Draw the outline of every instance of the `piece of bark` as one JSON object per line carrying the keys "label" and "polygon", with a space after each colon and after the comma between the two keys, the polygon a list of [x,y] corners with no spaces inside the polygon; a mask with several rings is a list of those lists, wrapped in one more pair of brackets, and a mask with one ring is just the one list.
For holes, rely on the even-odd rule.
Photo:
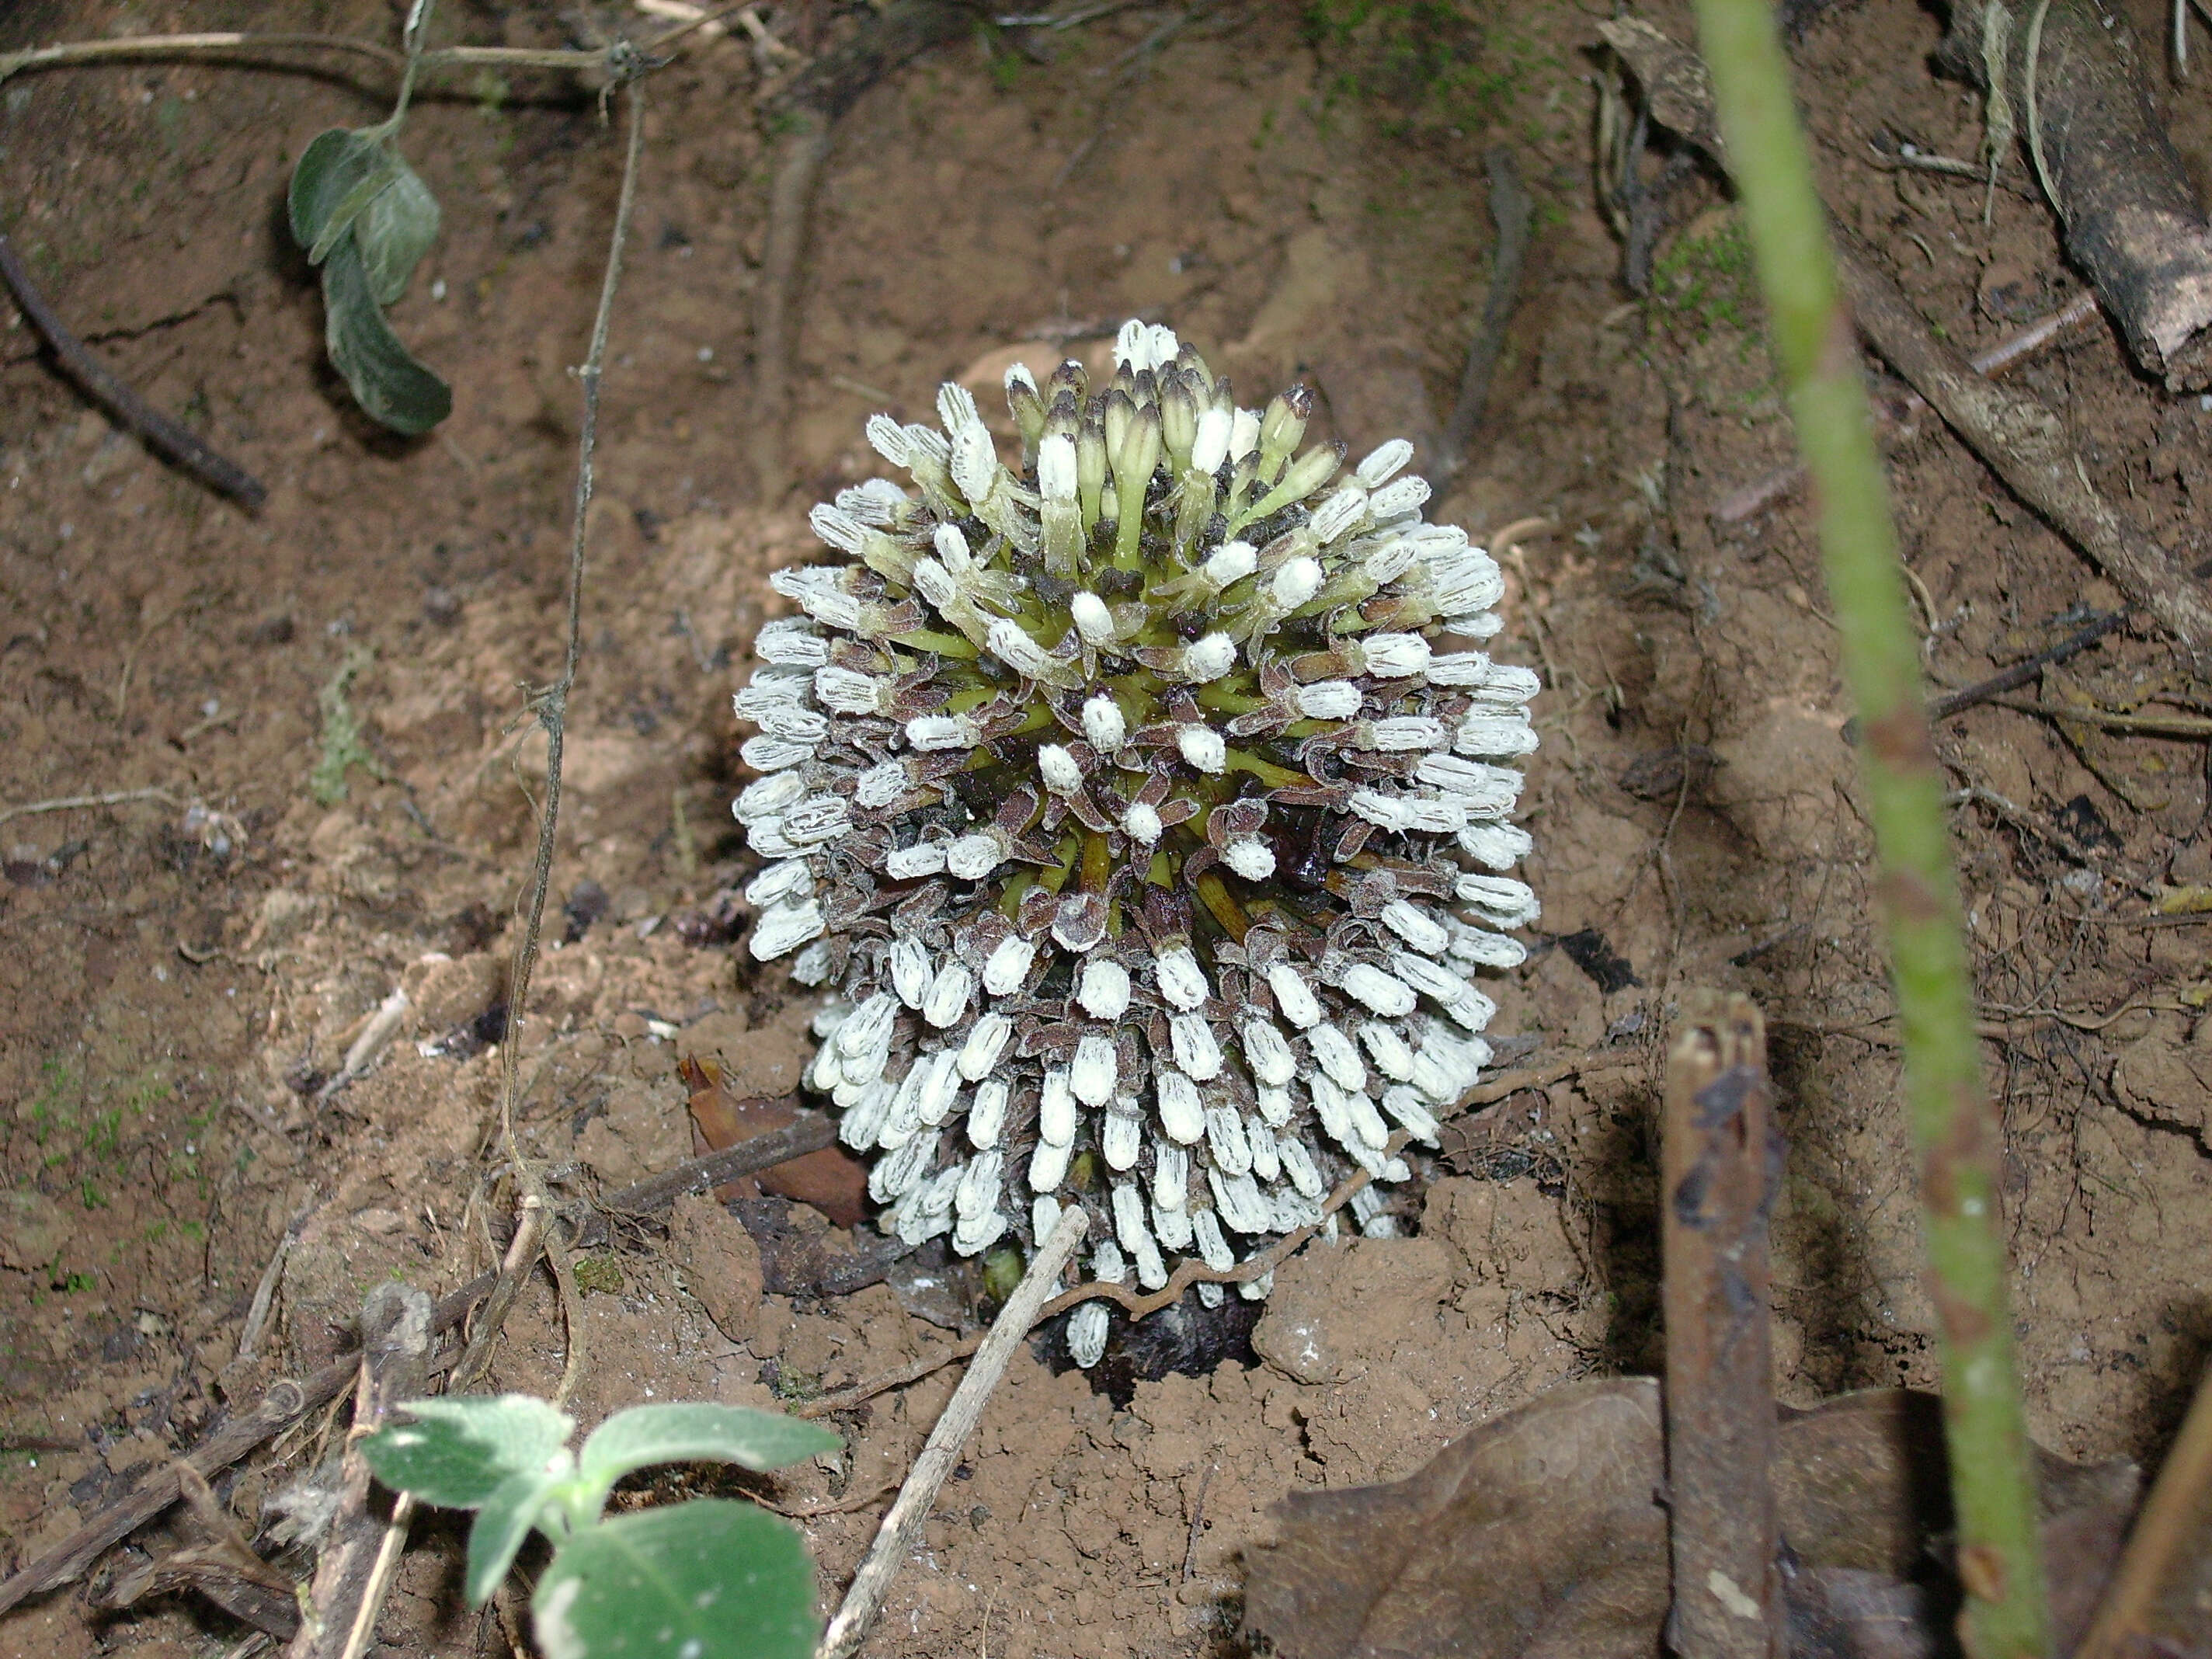
{"label": "piece of bark", "polygon": [[[2033,4],[2019,6],[2004,53],[2002,79],[2026,143],[2063,223],[2067,252],[2091,280],[2141,366],[2175,392],[2212,385],[2212,236],[2185,170],[2154,106],[2140,50],[2124,15],[2084,0],[2051,0],[2037,28]],[[1987,91],[1989,75],[1983,52],[1984,7],[1963,2],[1950,6],[1949,29],[1938,57],[1942,64]]]}
{"label": "piece of bark", "polygon": [[337,1514],[319,1556],[307,1613],[289,1651],[288,1659],[336,1659],[345,1651],[383,1540],[386,1521],[369,1508],[374,1480],[357,1446],[361,1437],[382,1426],[392,1408],[425,1395],[433,1310],[429,1297],[410,1286],[388,1281],[372,1288],[364,1301],[362,1320],[363,1340],[352,1426],[342,1466],[342,1490]]}
{"label": "piece of bark", "polygon": [[1662,1144],[1666,1426],[1674,1598],[1667,1638],[1673,1651],[1700,1659],[1765,1659],[1784,1650],[1776,1510],[1769,1476],[1777,1432],[1771,1380],[1769,1217],[1783,1160],[1772,1120],[1763,1022],[1757,1007],[1743,995],[1692,992],[1668,1060]]}

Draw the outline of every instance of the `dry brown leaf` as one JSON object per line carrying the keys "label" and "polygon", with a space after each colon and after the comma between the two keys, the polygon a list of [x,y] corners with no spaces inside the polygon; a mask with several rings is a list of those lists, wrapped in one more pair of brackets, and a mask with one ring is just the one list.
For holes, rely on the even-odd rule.
{"label": "dry brown leaf", "polygon": [[[715,1195],[724,1201],[756,1196],[763,1191],[814,1206],[839,1227],[852,1228],[866,1214],[866,1168],[838,1147],[831,1146],[717,1188]],[[788,1127],[796,1118],[795,1109],[784,1099],[739,1100],[723,1086],[721,1066],[713,1059],[701,1056],[683,1058],[678,1070],[689,1091],[690,1115],[707,1152],[720,1152],[741,1140]]]}
{"label": "dry brown leaf", "polygon": [[[1669,1598],[1660,1386],[1650,1378],[1566,1384],[1455,1441],[1416,1474],[1394,1485],[1288,1497],[1277,1509],[1278,1540],[1253,1553],[1246,1595],[1245,1632],[1281,1659],[1594,1659],[1656,1652]],[[1842,1397],[1782,1420],[1773,1484],[1787,1550],[1793,1652],[1855,1659],[1905,1659],[1933,1652],[1952,1610],[1938,1547],[1950,1518],[1938,1399],[1913,1390],[1879,1390]],[[2077,1641],[2114,1561],[2136,1493],[2136,1471],[2124,1461],[2089,1468],[2040,1454],[2045,1536],[2062,1652]]]}

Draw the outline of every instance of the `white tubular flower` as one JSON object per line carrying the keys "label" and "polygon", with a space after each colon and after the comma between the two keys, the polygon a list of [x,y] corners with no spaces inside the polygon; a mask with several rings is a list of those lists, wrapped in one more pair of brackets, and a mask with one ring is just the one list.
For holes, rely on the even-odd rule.
{"label": "white tubular flower", "polygon": [[1366,636],[1359,647],[1365,672],[1383,678],[1405,678],[1423,673],[1431,656],[1427,641],[1419,635],[1402,633],[1381,633]]}
{"label": "white tubular flower", "polygon": [[1193,684],[1208,684],[1223,677],[1236,665],[1236,645],[1227,634],[1213,632],[1188,647],[1182,652],[1182,670],[1183,678]]}
{"label": "white tubular flower", "polygon": [[956,962],[945,963],[938,969],[921,1007],[925,1019],[931,1026],[941,1030],[953,1026],[965,1013],[972,995],[974,981],[968,969]]}
{"label": "white tubular flower", "polygon": [[1037,755],[1039,774],[1045,787],[1055,794],[1073,794],[1082,787],[1083,777],[1081,768],[1069,750],[1060,744],[1048,744],[1040,747]]}
{"label": "white tubular flower", "polygon": [[1537,746],[1537,736],[1526,720],[1519,715],[1471,714],[1460,726],[1454,738],[1454,749],[1463,756],[1516,757],[1530,752]]}
{"label": "white tubular flower", "polygon": [[1130,1005],[1131,981],[1127,970],[1117,962],[1101,957],[1092,957],[1085,963],[1080,975],[1078,1001],[1090,1017],[1109,1023],[1119,1019]]}
{"label": "white tubular flower", "polygon": [[745,902],[761,909],[791,900],[810,896],[815,890],[810,864],[803,858],[795,858],[769,866],[743,890]]}
{"label": "white tubular flower", "polygon": [[1117,1102],[1112,1109],[1104,1112],[1099,1140],[1109,1169],[1120,1173],[1134,1168],[1141,1157],[1145,1142],[1145,1128],[1140,1117],[1133,1111],[1123,1111]]}
{"label": "white tubular flower", "polygon": [[1009,996],[1022,984],[1034,958],[1036,948],[1031,942],[1011,936],[996,947],[988,961],[981,977],[985,992],[994,997]]}
{"label": "white tubular flower", "polygon": [[814,671],[812,689],[820,702],[833,713],[850,715],[873,714],[884,711],[887,688],[882,683],[868,676],[834,665],[825,665]]}
{"label": "white tubular flower", "polygon": [[1261,437],[1261,423],[1258,411],[1239,409],[1232,417],[1229,448],[1230,459],[1240,461],[1259,449]]}
{"label": "white tubular flower", "polygon": [[1267,981],[1285,1018],[1301,1030],[1317,1024],[1323,1016],[1315,993],[1301,974],[1287,963],[1279,962],[1267,969]]}
{"label": "white tubular flower", "polygon": [[763,624],[755,641],[755,653],[763,663],[814,669],[827,662],[829,643],[806,618],[780,618]]}
{"label": "white tubular flower", "polygon": [[1048,653],[1015,621],[1002,618],[989,624],[987,639],[988,649],[1015,673],[1030,679],[1048,678],[1053,667]]}
{"label": "white tubular flower", "polygon": [[1493,560],[1479,550],[1468,549],[1448,563],[1431,567],[1436,605],[1448,615],[1454,616],[1490,610],[1502,599],[1504,591],[1502,574]]}
{"label": "white tubular flower", "polygon": [[1209,475],[1217,472],[1228,455],[1232,435],[1234,417],[1227,410],[1210,408],[1200,414],[1190,462],[1194,471]]}
{"label": "white tubular flower", "polygon": [[1266,841],[1255,836],[1232,837],[1223,848],[1223,861],[1239,877],[1249,881],[1263,881],[1273,874],[1277,864],[1276,856],[1272,848]]}
{"label": "white tubular flower", "polygon": [[1405,466],[1413,459],[1413,446],[1406,439],[1397,438],[1387,441],[1374,450],[1358,463],[1354,473],[1359,483],[1370,491],[1380,488]]}
{"label": "white tubular flower", "polygon": [[1348,484],[1337,490],[1323,502],[1309,524],[1315,540],[1325,546],[1336,541],[1357,525],[1367,510],[1368,491],[1356,484]]}
{"label": "white tubular flower", "polygon": [[1210,1082],[1220,1074],[1224,1056],[1209,1024],[1197,1013],[1183,1013],[1170,1018],[1172,1053],[1177,1067],[1196,1082]]}
{"label": "white tubular flower", "polygon": [[1184,760],[1200,772],[1212,775],[1223,773],[1226,764],[1226,748],[1222,736],[1209,726],[1188,723],[1178,729],[1176,735],[1178,750]]}
{"label": "white tubular flower", "polygon": [[1286,613],[1305,605],[1320,591],[1326,576],[1320,562],[1306,556],[1290,560],[1277,570],[1270,586],[1270,598],[1275,608]]}
{"label": "white tubular flower", "polygon": [[1079,1041],[1071,1071],[1071,1085],[1077,1099],[1093,1108],[1103,1106],[1113,1095],[1117,1072],[1116,1059],[1112,1043],[1104,1035],[1087,1032]]}
{"label": "white tubular flower", "polygon": [[1205,1130],[1204,1115],[1194,1081],[1180,1071],[1158,1071],[1154,1075],[1156,1104],[1162,1127],[1172,1143],[1187,1147],[1203,1139]]}
{"label": "white tubular flower", "polygon": [[1187,1012],[1197,1010],[1206,1000],[1210,990],[1204,973],[1189,947],[1176,945],[1160,952],[1156,959],[1156,975],[1160,994],[1174,1010]]}
{"label": "white tubular flower", "polygon": [[946,846],[946,867],[949,873],[960,880],[983,880],[1007,858],[1007,848],[1000,834],[986,832],[958,836]]}
{"label": "white tubular flower", "polygon": [[777,817],[805,797],[808,789],[803,775],[788,770],[770,774],[745,787],[733,805],[733,814],[738,822],[750,824],[769,818]]}
{"label": "white tubular flower", "polygon": [[958,1067],[963,1077],[972,1082],[985,1078],[996,1064],[1013,1030],[1012,1021],[1003,1013],[993,1012],[984,1014],[970,1027],[958,1057]]}
{"label": "white tubular flower", "polygon": [[1206,580],[1217,587],[1224,588],[1254,574],[1257,567],[1257,550],[1248,542],[1232,541],[1225,544],[1208,556],[1201,568]]}
{"label": "white tubular flower", "polygon": [[[1494,635],[1504,584],[1488,553],[1421,516],[1430,495],[1403,439],[1376,443],[1347,471],[1340,445],[1308,441],[1315,398],[1301,387],[1249,410],[1171,331],[1132,321],[1106,374],[1064,363],[1044,386],[1013,368],[1006,386],[1024,459],[1003,465],[973,396],[943,391],[933,424],[871,418],[867,440],[896,474],[855,483],[809,514],[823,562],[775,572],[769,586],[791,611],[760,628],[755,673],[735,700],[750,779],[732,806],[761,867],[746,884],[751,952],[827,999],[803,1082],[842,1112],[840,1138],[868,1158],[878,1228],[910,1244],[948,1236],[955,1255],[1034,1247],[1068,1202],[1091,1209],[1093,1271],[1158,1288],[1193,1254],[1221,1271],[1274,1235],[1316,1223],[1327,1193],[1356,1170],[1385,1184],[1411,1172],[1383,1152],[1395,1128],[1429,1141],[1491,1058],[1478,1035],[1495,1009],[1476,981],[1515,969],[1537,900],[1510,872],[1529,841],[1516,824],[1536,677],[1467,644]],[[1073,1357],[1095,1364],[1115,1322],[1097,1304],[1070,1318]],[[1373,1237],[1400,1224],[1378,1195],[1346,1212]],[[1201,1281],[1198,1306],[1222,1307],[1224,1287]]]}
{"label": "white tubular flower", "polygon": [[750,950],[757,960],[768,961],[784,955],[800,945],[820,935],[824,931],[824,920],[819,903],[810,898],[793,903],[773,906],[762,913],[752,934]]}
{"label": "white tubular flower", "polygon": [[1383,908],[1380,920],[1416,951],[1432,957],[1443,951],[1450,942],[1451,936],[1445,927],[1419,906],[1403,899],[1392,902]]}
{"label": "white tubular flower", "polygon": [[1396,716],[1373,722],[1364,734],[1371,748],[1385,751],[1425,750],[1438,748],[1445,743],[1448,733],[1441,722],[1425,716]]}
{"label": "white tubular flower", "polygon": [[1084,703],[1081,716],[1086,738],[1099,753],[1110,756],[1121,750],[1127,736],[1126,720],[1119,705],[1111,696],[1102,692],[1092,696]]}
{"label": "white tubular flower", "polygon": [[1426,481],[1418,477],[1406,477],[1375,491],[1367,503],[1369,517],[1372,522],[1383,523],[1401,518],[1417,510],[1430,498],[1431,489]]}
{"label": "white tubular flower", "polygon": [[1293,696],[1299,714],[1304,718],[1320,720],[1344,720],[1357,716],[1363,703],[1359,688],[1346,680],[1330,680],[1299,686]]}
{"label": "white tubular flower", "polygon": [[1343,988],[1374,1012],[1386,1017],[1401,1017],[1413,1012],[1415,1003],[1414,993],[1404,981],[1367,963],[1354,964],[1344,975]]}
{"label": "white tubular flower", "polygon": [[926,841],[910,848],[890,850],[884,855],[884,873],[893,880],[911,880],[937,874],[944,871],[947,865],[946,843]]}

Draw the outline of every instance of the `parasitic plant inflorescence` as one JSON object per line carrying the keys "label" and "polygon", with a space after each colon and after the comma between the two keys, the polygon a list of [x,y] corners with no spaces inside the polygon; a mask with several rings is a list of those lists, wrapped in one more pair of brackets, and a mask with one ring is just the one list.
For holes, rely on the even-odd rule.
{"label": "parasitic plant inflorescence", "polygon": [[[1170,330],[1130,322],[1103,386],[1069,362],[1041,387],[1018,366],[1006,379],[1024,465],[1005,466],[969,392],[942,388],[939,428],[873,417],[868,440],[914,486],[872,480],[812,510],[814,531],[842,557],[771,578],[800,614],[763,625],[738,712],[759,727],[742,757],[759,774],[734,805],[766,867],[746,890],[759,913],[750,948],[830,991],[807,1081],[841,1108],[845,1143],[874,1157],[870,1185],[886,1228],[912,1243],[945,1233],[962,1255],[1043,1236],[1063,1202],[1093,1210],[1096,1276],[1158,1289],[1180,1255],[1217,1268],[1316,1218],[1334,1181],[1358,1167],[1387,1183],[1408,1173],[1386,1150],[1394,1124],[1424,1143],[1477,1079],[1493,1005],[1474,979],[1524,957],[1508,932],[1537,915],[1531,890],[1507,874],[1529,847],[1513,823],[1536,676],[1437,639],[1492,635],[1503,585],[1496,563],[1458,530],[1422,521],[1427,484],[1403,473],[1412,446],[1392,440],[1343,474],[1340,446],[1301,447],[1311,398],[1301,387],[1249,410]],[[1079,1363],[1095,1363],[1108,1332],[1105,1304],[1078,1309],[1068,1337]],[[1370,1232],[1392,1224],[1371,1184],[1352,1206]]]}

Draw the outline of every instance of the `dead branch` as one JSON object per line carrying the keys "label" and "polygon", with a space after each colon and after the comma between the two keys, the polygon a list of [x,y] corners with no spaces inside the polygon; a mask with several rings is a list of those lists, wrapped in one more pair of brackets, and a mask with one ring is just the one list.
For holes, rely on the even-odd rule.
{"label": "dead branch", "polygon": [[[1936,338],[1907,298],[1856,239],[1832,222],[1838,270],[1860,333],[2011,488],[2200,661],[2212,661],[2212,605],[2174,556],[2093,484],[2058,416],[2038,400],[1984,379],[1956,352]],[[1703,62],[1646,23],[1625,18],[1599,24],[1600,32],[1646,87],[1653,116],[1695,142],[1723,168],[1728,161],[1714,122]]]}
{"label": "dead branch", "polygon": [[1744,996],[1692,991],[1681,1030],[1669,1054],[1662,1138],[1667,1449],[1674,1591],[1668,1644],[1674,1652],[1717,1659],[1764,1659],[1784,1651],[1775,1503],[1767,1473],[1774,1454],[1776,1419],[1770,1372],[1768,1217],[1781,1165],[1765,1069],[1763,1021],[1756,1006]]}
{"label": "dead branch", "polygon": [[[2067,252],[2090,278],[2142,368],[2177,392],[2212,385],[2212,237],[2184,166],[2155,111],[2134,35],[2119,12],[2081,0],[2046,0],[2042,6],[2021,8],[2025,21],[2009,33],[2000,89],[2020,112],[2036,171],[2063,223]],[[1950,7],[1950,27],[1938,60],[1986,91],[1990,76],[1983,60],[1984,5],[1964,0]]]}
{"label": "dead branch", "polygon": [[7,236],[0,233],[0,274],[24,315],[45,339],[68,374],[88,397],[152,448],[217,492],[231,496],[249,508],[258,508],[266,501],[266,489],[253,476],[152,405],[105,366],[65,325],[40,293]]}
{"label": "dead branch", "polygon": [[[361,1437],[381,1426],[391,1409],[426,1392],[432,1307],[427,1296],[412,1287],[388,1282],[372,1288],[364,1301],[361,1319],[363,1334],[352,1427],[343,1461],[338,1512],[319,1554],[312,1589],[288,1659],[334,1659],[364,1650],[355,1636],[365,1623],[373,1626],[376,1608],[368,1592],[386,1522],[368,1508],[374,1478],[357,1446]],[[404,1514],[395,1513],[394,1522],[404,1525]]]}

